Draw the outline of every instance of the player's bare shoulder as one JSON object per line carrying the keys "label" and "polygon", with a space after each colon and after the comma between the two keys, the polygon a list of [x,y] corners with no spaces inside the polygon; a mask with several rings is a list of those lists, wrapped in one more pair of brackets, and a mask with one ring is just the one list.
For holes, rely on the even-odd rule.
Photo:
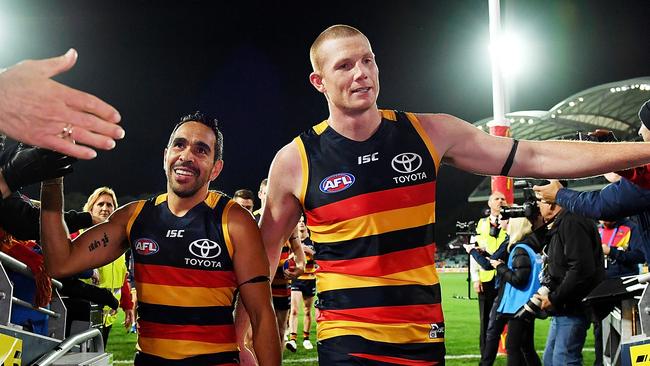
{"label": "player's bare shoulder", "polygon": [[468,135],[480,131],[468,122],[452,115],[441,113],[420,113],[416,115],[428,137],[440,152],[445,152],[456,143],[457,139],[466,138]]}
{"label": "player's bare shoulder", "polygon": [[302,148],[296,140],[294,140],[280,149],[275,156],[271,165],[269,176],[269,186],[280,187],[291,192],[296,196],[299,192],[302,182],[302,153]]}

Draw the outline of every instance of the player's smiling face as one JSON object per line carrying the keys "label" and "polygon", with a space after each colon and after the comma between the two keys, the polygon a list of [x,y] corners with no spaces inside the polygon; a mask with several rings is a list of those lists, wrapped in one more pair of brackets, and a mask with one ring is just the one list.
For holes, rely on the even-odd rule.
{"label": "player's smiling face", "polygon": [[170,144],[165,150],[165,167],[169,189],[180,197],[190,197],[200,191],[207,190],[209,183],[217,177],[222,167],[222,160],[214,161],[216,136],[208,126],[198,122],[185,122],[175,131]]}

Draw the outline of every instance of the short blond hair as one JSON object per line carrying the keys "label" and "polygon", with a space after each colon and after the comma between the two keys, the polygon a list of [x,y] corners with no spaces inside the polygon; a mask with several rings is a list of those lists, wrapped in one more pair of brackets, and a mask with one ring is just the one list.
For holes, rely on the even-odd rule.
{"label": "short blond hair", "polygon": [[344,38],[358,36],[362,36],[369,42],[366,36],[360,31],[358,29],[348,25],[338,24],[330,26],[326,29],[315,39],[310,48],[310,60],[313,70],[314,71],[318,71],[322,65],[321,64],[321,60],[318,54],[318,51],[323,42],[332,39]]}
{"label": "short blond hair", "polygon": [[532,224],[527,218],[521,217],[509,219],[507,228],[506,232],[508,233],[509,237],[508,252],[525,237],[532,232]]}
{"label": "short blond hair", "polygon": [[111,196],[115,209],[118,205],[116,195],[112,189],[108,187],[101,187],[94,190],[92,194],[88,197],[87,201],[83,207],[83,212],[91,212],[93,206],[98,199],[102,195],[107,195]]}

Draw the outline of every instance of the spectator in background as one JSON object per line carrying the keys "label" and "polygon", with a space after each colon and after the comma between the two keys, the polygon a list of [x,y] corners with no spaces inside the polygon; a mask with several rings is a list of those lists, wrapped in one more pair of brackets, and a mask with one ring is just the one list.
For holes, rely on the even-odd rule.
{"label": "spectator in background", "polygon": [[[495,192],[490,195],[487,203],[490,211],[489,216],[481,218],[477,223],[475,240],[478,248],[492,255],[507,238],[505,227],[507,221],[501,223],[500,214],[502,206],[506,205],[505,195],[500,192]],[[480,325],[479,342],[482,356],[485,349],[486,337],[491,311],[498,292],[495,285],[495,277],[496,271],[493,269],[488,270],[476,265],[476,261],[472,258],[470,264],[471,276],[474,289],[478,295]]]}
{"label": "spectator in background", "polygon": [[249,212],[253,213],[254,203],[254,195],[252,191],[248,189],[240,189],[235,192],[233,196],[233,200],[238,203]]}
{"label": "spectator in background", "polygon": [[93,159],[97,153],[87,146],[103,149],[112,149],[115,145],[115,139],[122,139],[125,131],[117,125],[121,118],[116,109],[94,96],[60,84],[51,78],[70,69],[75,65],[78,55],[74,49],[70,49],[63,56],[40,60],[26,60],[0,72],[0,131],[12,138],[30,145],[38,146],[57,151],[70,156],[83,159]]}
{"label": "spectator in background", "polygon": [[[622,219],[613,221],[601,220],[598,228],[601,240],[602,249],[605,257],[606,278],[613,278],[632,275],[637,275],[639,272],[638,264],[644,263],[644,254],[642,250],[642,244],[637,226],[631,221],[627,219]],[[602,321],[594,321],[594,339],[595,357],[594,366],[603,366],[603,354]]]}
{"label": "spectator in background", "polygon": [[[540,359],[536,352],[534,345],[534,319],[522,319],[513,316],[536,292],[540,286],[539,276],[542,268],[540,253],[544,245],[545,230],[537,230],[533,233],[533,223],[526,218],[513,218],[509,220],[507,230],[509,238],[508,250],[509,254],[506,262],[500,259],[491,259],[490,263],[496,269],[500,284],[499,289],[499,299],[496,305],[496,317],[500,318],[500,322],[507,321],[508,331],[506,340],[507,360],[507,366],[534,366],[541,365]],[[486,343],[486,352],[491,356],[488,363],[482,356],[481,365],[492,365],[497,352],[502,327],[489,328]],[[541,216],[532,217],[536,229],[544,225]]]}
{"label": "spectator in background", "polygon": [[259,223],[265,204],[266,200],[266,196],[268,179],[266,178],[265,178],[261,181],[258,193],[258,197],[260,200],[261,205],[259,209],[254,211],[253,214],[257,222]]}
{"label": "spectator in background", "polygon": [[305,273],[291,282],[291,309],[289,319],[290,338],[285,347],[292,352],[296,352],[297,346],[298,310],[300,306],[303,306],[303,340],[302,345],[307,350],[314,349],[310,339],[309,340],[312,321],[311,311],[313,310],[314,298],[316,294],[315,271],[317,266],[314,260],[315,249],[313,243],[309,237],[309,232],[304,222],[304,217],[301,217],[298,224],[298,229],[302,246],[306,258]]}
{"label": "spectator in background", "polygon": [[547,256],[542,284],[550,289],[548,295],[534,294],[541,302],[541,307],[553,316],[550,327],[543,359],[545,366],[582,365],[582,352],[590,319],[582,300],[599,283],[605,278],[601,240],[594,222],[571,212],[556,204],[541,201],[539,205],[542,216],[549,227],[548,238],[549,242],[545,250]]}
{"label": "spectator in background", "polygon": [[[126,264],[125,253],[112,262],[96,269],[98,275],[97,284],[98,287],[108,289],[119,302],[125,313],[125,320],[123,324],[126,329],[130,329],[135,320],[134,306],[131,296],[131,291],[128,279],[128,270]],[[82,210],[91,213],[94,221],[98,223],[105,222],[118,206],[116,194],[113,190],[107,187],[101,187],[96,189],[88,198]],[[105,346],[107,345],[110,332],[114,323],[117,319],[117,310],[104,305],[102,320],[102,336]],[[82,231],[71,237],[73,238],[79,235]]]}

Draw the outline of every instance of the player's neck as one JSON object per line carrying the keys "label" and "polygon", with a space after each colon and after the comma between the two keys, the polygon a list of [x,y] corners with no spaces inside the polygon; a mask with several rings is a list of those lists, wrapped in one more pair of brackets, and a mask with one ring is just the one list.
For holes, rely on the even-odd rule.
{"label": "player's neck", "polygon": [[364,141],[371,137],[379,127],[382,116],[375,104],[372,108],[356,113],[334,108],[330,108],[330,115],[328,119],[328,123],[330,127],[343,136],[352,140],[359,141]]}
{"label": "player's neck", "polygon": [[175,216],[179,217],[183,217],[190,210],[194,207],[199,204],[206,199],[207,195],[207,190],[201,189],[193,195],[189,197],[181,197],[176,194],[170,189],[168,189],[168,194],[167,201],[169,209]]}

